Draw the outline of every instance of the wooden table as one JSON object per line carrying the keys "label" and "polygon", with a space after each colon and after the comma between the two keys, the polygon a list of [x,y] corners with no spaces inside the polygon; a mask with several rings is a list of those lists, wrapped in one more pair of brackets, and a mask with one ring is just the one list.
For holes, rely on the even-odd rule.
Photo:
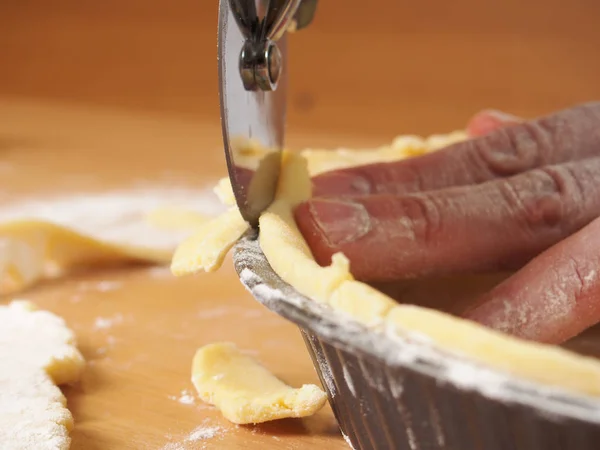
{"label": "wooden table", "polygon": [[[94,191],[130,186],[135,182],[168,184],[174,182],[201,187],[211,185],[226,172],[220,148],[215,59],[216,1],[108,0],[101,2],[21,0],[0,3],[0,150],[1,202],[36,193]],[[600,33],[600,2],[549,0],[491,2],[469,1],[445,3],[346,0],[321,2],[314,28],[291,38],[290,143],[293,147],[378,144],[389,140],[397,133],[432,133],[456,129],[479,108],[493,106],[524,115],[535,115],[600,96],[600,61],[596,56]],[[74,450],[136,449],[187,448],[246,449],[347,448],[338,433],[329,409],[308,420],[285,421],[258,427],[235,427],[221,419],[216,411],[197,401],[186,405],[191,357],[198,346],[216,340],[230,340],[257,354],[270,369],[292,385],[318,381],[296,328],[255,303],[239,284],[228,260],[220,273],[175,280],[166,270],[135,267],[85,274],[38,286],[22,295],[63,316],[76,332],[88,364],[82,383],[65,391],[77,423],[73,436]],[[197,426],[222,427],[215,438],[185,443],[185,439]],[[95,329],[98,318],[110,318],[123,317],[109,328]]]}
{"label": "wooden table", "polygon": [[[190,378],[191,359],[198,346],[217,341],[231,341],[256,356],[279,377],[294,386],[319,382],[298,330],[292,325],[254,301],[241,285],[234,272],[230,259],[219,273],[176,279],[167,268],[124,267],[81,274],[41,284],[19,295],[63,317],[77,335],[79,346],[88,363],[81,383],[64,389],[77,424],[73,436],[73,450],[239,448],[317,448],[346,449],[328,406],[314,417],[303,420],[287,420],[255,427],[235,426],[222,419],[219,412],[197,400]],[[3,186],[0,203],[16,201],[20,198],[83,192],[101,192],[107,189],[127,188],[140,183],[159,186],[184,185],[209,186],[224,174],[218,124],[186,121],[169,116],[133,115],[106,110],[24,102],[0,102],[0,158]],[[187,443],[185,438],[197,427],[220,427],[216,437]],[[320,137],[313,135],[312,141],[332,145],[336,137]],[[302,142],[303,138],[291,136],[291,142]]]}
{"label": "wooden table", "polygon": [[[600,97],[600,61],[597,57],[597,45],[600,40],[600,2],[593,0],[529,0],[429,2],[389,0],[320,0],[314,25],[290,38],[290,127],[300,132],[308,130],[342,133],[357,129],[376,138],[390,138],[396,133],[429,133],[446,131],[461,126],[467,117],[483,107],[494,107],[525,115],[533,115]],[[213,119],[218,116],[216,53],[217,0],[105,0],[100,2],[73,0],[5,0],[0,3],[0,52],[3,68],[0,72],[0,95],[49,98],[138,109],[169,111]]]}
{"label": "wooden table", "polygon": [[[196,398],[190,379],[191,360],[197,347],[216,341],[231,341],[260,359],[275,374],[293,386],[319,382],[297,328],[256,302],[242,287],[228,258],[219,272],[175,279],[166,267],[120,267],[79,274],[40,284],[18,295],[60,315],[75,332],[87,365],[82,381],[64,390],[76,422],[72,448],[76,450],[144,449],[153,450],[253,448],[262,449],[345,448],[329,406],[313,417],[301,420],[285,420],[258,426],[234,426],[222,418],[218,411]],[[99,108],[78,108],[56,104],[0,101],[0,166],[3,182],[0,204],[48,195],[126,189],[136,185],[163,186],[183,185],[203,187],[214,184],[225,170],[222,166],[218,123],[201,124],[169,115],[130,114]],[[465,291],[464,282],[407,290],[410,301],[439,308],[434,299],[448,299],[449,289],[457,290],[457,300]],[[585,353],[599,355],[600,326],[581,336],[571,347]],[[325,146],[334,146],[340,136],[290,135],[292,146],[306,145],[306,140]],[[199,427],[204,430],[219,429],[214,437],[189,442],[189,435]],[[374,144],[371,139],[355,136],[356,145]],[[468,291],[478,292],[481,288],[470,278]]]}

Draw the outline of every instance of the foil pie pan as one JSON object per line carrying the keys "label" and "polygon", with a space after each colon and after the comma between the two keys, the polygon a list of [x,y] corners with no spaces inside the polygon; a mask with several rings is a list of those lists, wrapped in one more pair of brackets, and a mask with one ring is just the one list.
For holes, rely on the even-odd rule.
{"label": "foil pie pan", "polygon": [[261,250],[255,234],[249,232],[236,245],[234,251],[234,265],[242,283],[259,302],[299,327],[341,430],[349,445],[355,449],[433,450],[438,449],[469,450],[600,450],[600,401],[555,388],[540,385],[490,369],[476,362],[450,353],[425,340],[399,336],[369,329],[324,305],[301,295],[274,272]]}

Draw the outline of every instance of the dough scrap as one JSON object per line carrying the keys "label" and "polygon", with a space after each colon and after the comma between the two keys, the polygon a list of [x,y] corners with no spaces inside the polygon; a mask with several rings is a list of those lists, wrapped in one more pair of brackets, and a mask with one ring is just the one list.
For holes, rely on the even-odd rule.
{"label": "dough scrap", "polygon": [[[334,255],[331,267],[321,267],[315,261],[293,218],[292,210],[294,206],[310,197],[310,176],[329,170],[382,161],[393,161],[437,150],[466,138],[465,132],[457,132],[447,135],[437,135],[424,139],[413,136],[397,137],[391,145],[368,151],[353,151],[341,149],[334,151],[306,150],[297,155],[286,151],[275,201],[260,218],[260,246],[273,269],[281,278],[307,297],[329,305],[368,327],[381,332],[391,332],[399,336],[418,336],[435,342],[439,348],[457,356],[468,358],[490,368],[535,382],[579,393],[600,397],[600,362],[593,358],[585,357],[555,346],[524,341],[461,318],[419,306],[399,305],[392,299],[367,285],[354,280],[349,270],[348,260],[341,254]],[[231,200],[226,182],[221,182],[221,199]],[[191,265],[188,270],[180,271],[178,275],[196,272]]]}
{"label": "dough scrap", "polygon": [[218,407],[226,419],[237,424],[253,424],[286,418],[296,418],[309,416],[315,413],[324,406],[327,396],[321,389],[314,385],[304,385],[296,390],[281,381],[254,359],[242,353],[233,343],[213,343],[198,349],[194,357],[192,367],[192,381],[201,399]]}
{"label": "dough scrap", "polygon": [[145,218],[150,224],[155,227],[167,230],[176,230],[180,229],[191,230],[196,230],[202,226],[211,219],[211,217],[187,209],[172,207],[163,207],[150,211]]}
{"label": "dough scrap", "polygon": [[236,205],[236,202],[230,180],[227,176],[224,178],[220,179],[217,185],[213,190],[213,191],[217,196],[222,203],[227,206],[232,206]]}
{"label": "dough scrap", "polygon": [[231,208],[228,212],[206,223],[193,235],[182,243],[177,249],[173,257],[171,268],[173,274],[180,275],[200,271],[212,272],[218,269],[226,255],[238,239],[248,230],[249,226],[242,217],[237,208]]}
{"label": "dough scrap", "polygon": [[3,450],[67,450],[70,445],[69,433],[73,427],[73,418],[66,406],[66,400],[57,385],[75,382],[79,379],[84,367],[84,359],[76,347],[74,335],[61,318],[49,312],[38,310],[34,304],[24,301],[14,301],[7,305],[0,307],[0,359],[2,366],[0,373],[0,442]]}
{"label": "dough scrap", "polygon": [[[45,200],[26,200],[0,206],[0,295],[15,294],[45,279],[57,278],[72,271],[93,266],[130,262],[143,262],[164,265],[169,264],[177,245],[208,221],[209,217],[199,212],[213,213],[224,210],[216,201],[203,199],[205,190],[132,190],[97,194],[51,197]],[[161,206],[163,202],[173,202],[171,207]]]}
{"label": "dough scrap", "polygon": [[139,261],[161,263],[167,262],[173,252],[155,248],[141,248],[123,244],[118,245],[101,241],[63,227],[47,222],[31,220],[27,221],[17,221],[0,224],[0,295],[13,294],[44,279],[55,278],[76,268],[122,261]]}

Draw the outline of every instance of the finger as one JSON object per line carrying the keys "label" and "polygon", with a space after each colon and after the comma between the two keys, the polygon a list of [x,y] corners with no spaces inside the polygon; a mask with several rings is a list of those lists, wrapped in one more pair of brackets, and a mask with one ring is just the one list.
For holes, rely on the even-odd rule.
{"label": "finger", "polygon": [[524,339],[553,344],[560,344],[582,332],[600,321],[600,217],[578,232],[541,254],[517,273],[499,285],[481,299],[480,305],[465,313],[464,317],[492,328]]}
{"label": "finger", "polygon": [[299,206],[295,212],[296,221],[319,264],[328,264],[332,255],[341,251],[350,259],[352,272],[359,280],[386,281],[426,275],[442,275],[516,269],[542,251],[584,226],[600,214],[600,158],[583,161],[538,169],[509,178],[492,181],[475,186],[466,186],[403,196],[382,195],[348,198],[315,198]]}
{"label": "finger", "polygon": [[478,113],[473,117],[470,120],[467,125],[466,129],[468,136],[473,137],[483,136],[504,127],[521,123],[524,120],[515,116],[496,110],[485,110]]}
{"label": "finger", "polygon": [[408,193],[481,183],[498,178],[510,176],[535,168],[600,155],[600,102],[583,105],[532,121],[501,128],[481,137],[460,142],[438,151],[418,157],[392,163],[381,163],[324,173],[313,179],[313,196],[388,194],[402,195]]}

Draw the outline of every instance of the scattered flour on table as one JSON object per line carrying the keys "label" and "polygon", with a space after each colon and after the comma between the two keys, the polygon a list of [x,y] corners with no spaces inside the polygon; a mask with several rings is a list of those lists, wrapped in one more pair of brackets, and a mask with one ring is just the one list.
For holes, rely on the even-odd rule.
{"label": "scattered flour on table", "polygon": [[195,403],[195,397],[193,393],[191,391],[187,390],[182,390],[179,396],[169,396],[169,399],[176,401],[182,404],[190,405]]}
{"label": "scattered flour on table", "polygon": [[85,293],[92,292],[106,293],[113,292],[121,288],[124,284],[120,281],[112,281],[107,280],[94,283],[86,281],[78,284],[76,293],[72,295],[69,299],[71,303],[78,303],[85,297]]}
{"label": "scattered flour on table", "polygon": [[119,324],[123,323],[123,316],[120,314],[116,314],[111,317],[97,317],[94,323],[94,329],[97,330],[107,329]]}
{"label": "scattered flour on table", "polygon": [[208,309],[203,309],[198,312],[198,318],[203,319],[213,319],[219,317],[225,316],[231,313],[233,307],[222,306]]}
{"label": "scattered flour on table", "polygon": [[250,319],[257,318],[265,316],[265,312],[260,310],[249,307],[229,306],[219,306],[210,308],[202,309],[198,312],[197,317],[201,319],[214,319],[219,317],[236,315],[240,315],[245,318]]}
{"label": "scattered flour on table", "polygon": [[100,356],[101,357],[107,354],[108,351],[114,347],[117,341],[117,339],[113,336],[107,336],[106,341],[106,345],[103,347],[99,347],[96,351],[96,356]]}
{"label": "scattered flour on table", "polygon": [[107,281],[101,281],[97,283],[96,282],[95,289],[99,292],[111,292],[117,290],[122,287],[122,282],[118,281],[111,281],[105,280]]}
{"label": "scattered flour on table", "polygon": [[243,349],[245,350],[241,350],[241,353],[248,356],[253,357],[259,357],[260,355],[260,351],[255,349]]}
{"label": "scattered flour on table", "polygon": [[174,275],[173,275],[169,266],[158,266],[147,269],[147,272],[150,277],[155,279],[170,278],[174,278]]}
{"label": "scattered flour on table", "polygon": [[180,208],[187,211],[197,212],[204,215],[215,215],[223,211],[224,207],[210,189],[165,188],[133,188],[126,190],[118,190],[101,193],[82,193],[75,195],[27,198],[21,199],[17,202],[4,204],[0,208],[0,223],[17,220],[41,220],[65,227],[100,240],[117,244],[125,244],[142,247],[147,246],[154,248],[174,248],[191,233],[190,230],[163,229],[153,225],[147,220],[148,214],[160,208]]}
{"label": "scattered flour on table", "polygon": [[190,442],[207,439],[211,439],[216,437],[222,432],[222,428],[217,426],[207,427],[199,426],[190,434],[186,440]]}
{"label": "scattered flour on table", "polygon": [[226,430],[221,426],[208,425],[206,419],[203,424],[192,430],[184,440],[179,442],[171,442],[162,447],[161,450],[183,450],[204,448],[202,441],[221,438],[223,437]]}

